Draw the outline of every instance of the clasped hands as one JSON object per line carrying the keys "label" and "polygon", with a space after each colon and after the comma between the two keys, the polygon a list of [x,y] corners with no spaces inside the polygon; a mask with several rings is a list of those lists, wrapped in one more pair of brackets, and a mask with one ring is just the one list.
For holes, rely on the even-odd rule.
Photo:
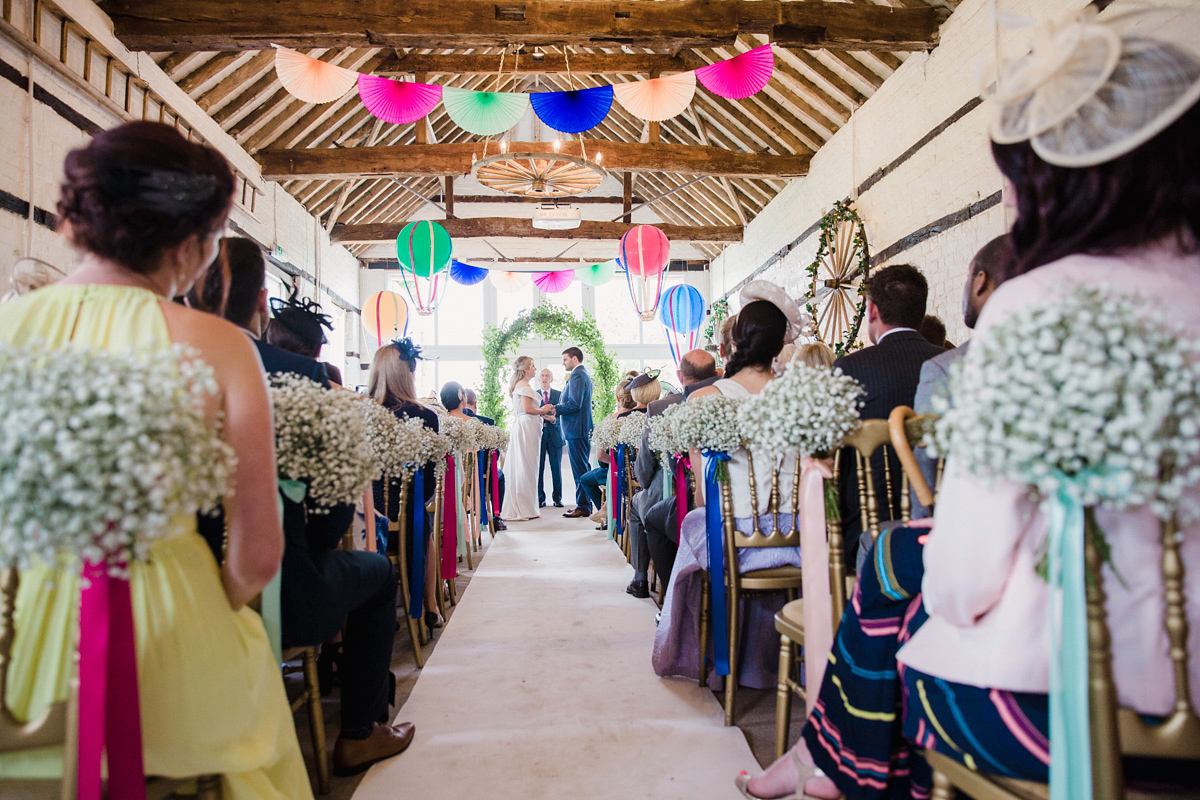
{"label": "clasped hands", "polygon": [[552,422],[555,420],[556,416],[555,406],[552,404],[546,404],[541,407],[540,412],[548,421]]}

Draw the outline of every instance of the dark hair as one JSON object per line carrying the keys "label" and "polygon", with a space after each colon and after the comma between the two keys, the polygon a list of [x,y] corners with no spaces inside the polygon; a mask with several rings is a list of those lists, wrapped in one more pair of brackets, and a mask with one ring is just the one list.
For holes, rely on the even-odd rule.
{"label": "dark hair", "polygon": [[452,411],[458,408],[463,403],[465,396],[464,388],[457,382],[452,381],[443,385],[440,392],[440,401],[447,411]]}
{"label": "dark hair", "polygon": [[218,255],[188,292],[186,298],[189,306],[195,309],[221,316],[225,314],[227,299],[227,289],[229,273],[228,261]]}
{"label": "dark hair", "polygon": [[326,368],[327,374],[331,383],[340,386],[344,386],[342,372],[340,368],[333,364],[328,362],[323,362]]}
{"label": "dark hair", "polygon": [[[695,355],[687,352],[681,359],[679,368],[682,377],[694,382],[705,380],[716,376],[716,360],[711,354],[704,351],[698,351]],[[696,363],[697,359],[702,360],[701,364]]]}
{"label": "dark hair", "polygon": [[923,338],[930,343],[940,347],[946,347],[946,326],[937,316],[931,315],[925,315],[918,329]]}
{"label": "dark hair", "polygon": [[195,235],[209,236],[222,225],[232,202],[234,175],[219,152],[208,146],[188,141],[170,125],[137,120],[97,134],[85,147],[70,151],[64,162],[64,176],[57,211],[61,222],[67,224],[68,236],[74,245],[144,275],[157,269],[164,252]]}
{"label": "dark hair", "polygon": [[764,369],[770,369],[773,361],[782,349],[788,325],[787,318],[779,308],[768,301],[759,300],[748,303],[739,312],[732,330],[734,350],[726,365],[724,377],[732,377],[743,368],[754,366]]}
{"label": "dark hair", "polygon": [[218,258],[226,261],[229,267],[230,281],[229,293],[224,316],[228,320],[239,327],[248,328],[256,312],[260,295],[265,286],[266,262],[261,248],[250,239],[239,237],[226,237],[221,242]]}
{"label": "dark hair", "polygon": [[477,405],[477,396],[475,391],[470,388],[464,388],[464,403],[467,405]]}
{"label": "dark hair", "polygon": [[1014,277],[1075,253],[1101,255],[1144,246],[1170,236],[1177,236],[1180,249],[1194,253],[1200,237],[1200,104],[1195,104],[1170,126],[1134,150],[1111,161],[1090,167],[1068,168],[1051,165],[1036,155],[1028,142],[1004,145],[992,143],[992,153],[1002,174],[1012,182],[1016,194],[1017,218],[1011,230],[1013,251],[1003,277]]}
{"label": "dark hair", "polygon": [[993,284],[998,285],[1004,281],[1007,275],[1007,269],[1012,259],[1012,239],[1010,234],[1005,233],[989,241],[976,253],[971,262],[969,275],[972,277],[981,272],[985,273]]}
{"label": "dark hair", "polygon": [[290,320],[277,317],[269,321],[263,333],[263,339],[266,343],[295,354],[311,358],[315,358],[319,355],[322,345],[319,340],[315,341],[310,337],[298,331],[296,327],[289,325]]}
{"label": "dark hair", "polygon": [[264,339],[267,343],[306,357],[316,358],[327,339],[322,328],[332,330],[332,322],[328,315],[321,313],[321,306],[310,299],[298,300],[294,294],[287,302],[274,297],[271,301],[273,316],[264,333]]}
{"label": "dark hair", "polygon": [[865,288],[867,298],[878,307],[881,321],[888,325],[918,329],[924,319],[928,293],[928,284],[926,279],[916,267],[906,264],[895,264],[882,268],[868,278]]}
{"label": "dark hair", "polygon": [[563,350],[563,355],[567,355],[573,357],[581,363],[584,361],[584,353],[580,348],[573,346]]}

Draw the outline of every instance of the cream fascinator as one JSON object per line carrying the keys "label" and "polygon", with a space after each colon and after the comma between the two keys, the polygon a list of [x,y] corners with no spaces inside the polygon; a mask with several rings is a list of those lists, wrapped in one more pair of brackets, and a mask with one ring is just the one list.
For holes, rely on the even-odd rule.
{"label": "cream fascinator", "polygon": [[1033,39],[1017,57],[999,59],[995,88],[985,94],[999,109],[991,128],[991,138],[1000,145],[1028,141],[1036,154],[1046,162],[1063,167],[1086,167],[1108,162],[1137,148],[1177,120],[1200,98],[1200,10],[1195,8],[1135,6],[1099,19],[1093,6],[1070,19],[1033,28]]}
{"label": "cream fascinator", "polygon": [[762,300],[776,306],[787,318],[788,323],[784,344],[792,342],[811,330],[812,317],[801,311],[797,303],[787,295],[781,287],[769,281],[763,280],[754,280],[747,283],[740,291],[739,297],[742,307],[751,302]]}

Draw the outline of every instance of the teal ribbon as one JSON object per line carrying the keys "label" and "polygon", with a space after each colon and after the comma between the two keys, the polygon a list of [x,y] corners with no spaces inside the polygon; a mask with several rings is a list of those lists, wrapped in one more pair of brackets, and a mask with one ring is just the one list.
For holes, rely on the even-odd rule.
{"label": "teal ribbon", "polygon": [[[277,662],[282,663],[282,619],[281,596],[281,579],[282,567],[261,592],[261,616],[271,648]],[[278,483],[281,494],[296,503],[302,502],[308,488],[303,482],[280,479]],[[277,508],[280,520],[284,518],[283,498],[277,494]]]}
{"label": "teal ribbon", "polygon": [[[721,505],[718,483],[719,473],[724,472],[723,463],[730,461],[730,456],[723,452],[706,450],[702,452],[706,458],[705,483],[705,515],[710,587],[710,614],[712,622],[713,659],[716,673],[723,676],[730,675],[728,628],[728,614],[724,578],[724,544]],[[701,653],[701,661],[708,655]]]}
{"label": "teal ribbon", "polygon": [[282,479],[278,479],[279,488],[283,495],[293,502],[298,503],[303,502],[307,493],[307,485],[301,481]]}

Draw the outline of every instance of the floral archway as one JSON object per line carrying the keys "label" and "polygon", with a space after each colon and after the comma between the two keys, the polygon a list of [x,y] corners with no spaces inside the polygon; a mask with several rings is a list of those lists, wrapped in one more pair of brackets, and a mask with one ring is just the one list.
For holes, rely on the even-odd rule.
{"label": "floral archway", "polygon": [[594,380],[593,415],[597,420],[611,413],[616,408],[612,389],[617,383],[619,369],[615,353],[607,350],[593,314],[584,312],[581,318],[568,310],[545,302],[534,309],[521,312],[507,327],[489,326],[483,332],[483,354],[485,359],[479,403],[480,413],[503,424],[508,418],[508,406],[504,398],[501,373],[507,370],[509,357],[515,354],[516,349],[533,334],[580,347],[586,354],[585,363]]}

